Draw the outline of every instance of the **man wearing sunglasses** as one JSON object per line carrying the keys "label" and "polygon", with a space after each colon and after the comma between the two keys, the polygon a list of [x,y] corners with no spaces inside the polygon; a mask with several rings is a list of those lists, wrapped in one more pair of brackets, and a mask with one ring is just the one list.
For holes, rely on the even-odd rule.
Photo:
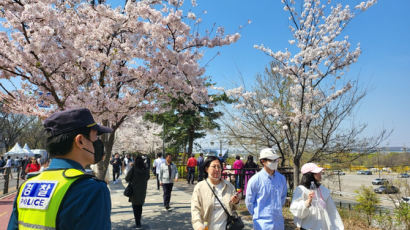
{"label": "man wearing sunglasses", "polygon": [[39,174],[29,179],[22,184],[16,197],[7,230],[22,229],[65,229],[69,230],[76,229],[111,229],[110,213],[111,209],[110,193],[105,182],[97,180],[91,174],[86,174],[84,169],[90,164],[94,164],[102,160],[104,155],[104,146],[98,136],[104,133],[110,133],[113,129],[96,124],[88,108],[61,111],[53,114],[44,121],[44,126],[48,135],[46,147],[48,152],[52,159],[48,168]]}
{"label": "man wearing sunglasses", "polygon": [[251,215],[253,215],[254,230],[284,230],[284,219],[282,213],[282,208],[285,203],[287,192],[287,186],[285,177],[277,171],[277,168],[280,158],[271,148],[265,148],[260,153],[260,162],[263,166],[263,169],[252,177],[249,181],[247,186],[245,203]]}

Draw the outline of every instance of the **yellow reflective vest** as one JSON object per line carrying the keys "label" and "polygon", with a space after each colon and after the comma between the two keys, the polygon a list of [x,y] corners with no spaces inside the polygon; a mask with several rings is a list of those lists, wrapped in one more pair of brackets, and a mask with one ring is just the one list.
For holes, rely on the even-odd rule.
{"label": "yellow reflective vest", "polygon": [[74,182],[81,178],[89,178],[93,176],[86,174],[80,170],[71,168],[69,169],[61,169],[44,171],[37,176],[29,179],[21,186],[18,194],[17,201],[18,223],[19,229],[40,229],[51,230],[56,229],[56,221],[60,205],[67,191]]}

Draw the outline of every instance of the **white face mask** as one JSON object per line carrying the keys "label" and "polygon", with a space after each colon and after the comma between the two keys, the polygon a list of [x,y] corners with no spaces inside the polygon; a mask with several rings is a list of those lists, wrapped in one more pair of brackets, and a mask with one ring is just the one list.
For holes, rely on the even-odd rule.
{"label": "white face mask", "polygon": [[268,162],[266,165],[269,169],[273,170],[277,170],[278,162],[276,161],[270,161],[272,162]]}

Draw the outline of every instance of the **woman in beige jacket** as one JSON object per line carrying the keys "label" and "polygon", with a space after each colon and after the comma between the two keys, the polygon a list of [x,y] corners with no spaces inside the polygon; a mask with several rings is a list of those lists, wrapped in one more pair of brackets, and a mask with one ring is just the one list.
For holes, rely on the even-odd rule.
{"label": "woman in beige jacket", "polygon": [[235,212],[236,206],[239,202],[239,198],[233,185],[229,182],[221,178],[222,169],[222,165],[219,159],[215,156],[210,156],[205,160],[204,165],[205,178],[208,178],[200,182],[195,186],[192,196],[191,205],[192,223],[194,230],[203,230],[205,227],[205,222],[208,222],[208,230],[217,230],[226,228],[227,220],[227,215],[211,190],[211,188],[213,189],[225,207],[231,215]]}

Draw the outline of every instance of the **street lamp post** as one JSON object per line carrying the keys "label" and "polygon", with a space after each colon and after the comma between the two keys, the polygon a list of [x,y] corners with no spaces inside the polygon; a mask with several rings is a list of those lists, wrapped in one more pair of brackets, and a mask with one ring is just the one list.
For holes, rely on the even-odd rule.
{"label": "street lamp post", "polygon": [[[232,143],[230,142],[232,141],[228,140],[219,139],[219,146],[220,152],[218,153],[222,154],[223,146],[224,143],[227,143],[229,145]],[[209,143],[213,146],[214,145],[214,141],[212,141]]]}
{"label": "street lamp post", "polygon": [[378,169],[379,179],[380,177],[380,165],[379,161],[380,151],[382,150],[379,149],[377,157],[378,165]]}
{"label": "street lamp post", "polygon": [[222,140],[219,140],[220,144],[220,154],[222,154]]}

